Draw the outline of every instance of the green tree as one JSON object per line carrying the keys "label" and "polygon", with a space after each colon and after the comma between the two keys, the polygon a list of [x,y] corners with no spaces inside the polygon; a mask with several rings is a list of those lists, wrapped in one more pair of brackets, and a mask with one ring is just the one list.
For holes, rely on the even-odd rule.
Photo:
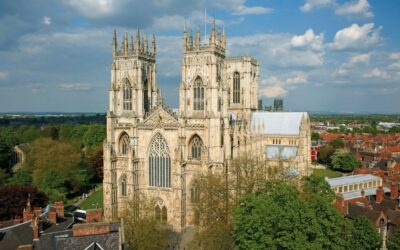
{"label": "green tree", "polygon": [[356,159],[352,153],[341,149],[335,151],[331,158],[332,158],[332,163],[331,168],[338,171],[345,172],[350,172],[357,168],[361,166],[361,162]]}
{"label": "green tree", "polygon": [[364,216],[361,216],[356,218],[353,224],[353,227],[351,231],[351,239],[349,243],[350,244],[349,249],[360,250],[372,250],[379,249],[382,244],[382,239],[380,235],[369,219]]}
{"label": "green tree", "polygon": [[65,200],[66,193],[65,182],[65,178],[62,174],[57,171],[52,169],[49,169],[45,171],[42,181],[40,185],[40,190],[47,194],[48,194],[50,201],[63,200]]}
{"label": "green tree", "polygon": [[389,238],[387,242],[387,246],[388,250],[400,250],[400,229],[397,228]]}
{"label": "green tree", "polygon": [[90,157],[89,162],[90,160],[89,171],[92,173],[94,182],[102,182],[103,178],[103,148],[99,149],[94,155]]}
{"label": "green tree", "polygon": [[31,173],[24,169],[25,168],[21,168],[17,170],[12,177],[12,178],[9,179],[9,183],[23,185],[23,186],[27,186],[32,184],[32,178]]}
{"label": "green tree", "polygon": [[320,134],[316,132],[312,132],[311,136],[311,140],[315,141],[319,141],[320,139]]}
{"label": "green tree", "polygon": [[235,240],[237,249],[323,249],[321,228],[316,218],[315,214],[305,201],[301,199],[297,189],[280,181],[267,182],[265,190],[252,194],[244,196],[239,202],[239,206],[234,209],[234,229],[233,233]]}
{"label": "green tree", "polygon": [[86,131],[85,132],[83,138],[83,142],[87,147],[91,148],[95,146],[102,145],[103,142],[105,138],[105,132],[106,134],[105,127],[106,126],[100,125],[90,125]]}
{"label": "green tree", "polygon": [[337,138],[333,140],[328,144],[332,147],[332,148],[336,150],[337,149],[344,148],[344,140],[341,138]]}
{"label": "green tree", "polygon": [[331,161],[331,157],[335,151],[332,147],[328,145],[323,145],[325,146],[322,146],[320,151],[317,157],[317,161],[318,163],[330,166],[332,162]]}

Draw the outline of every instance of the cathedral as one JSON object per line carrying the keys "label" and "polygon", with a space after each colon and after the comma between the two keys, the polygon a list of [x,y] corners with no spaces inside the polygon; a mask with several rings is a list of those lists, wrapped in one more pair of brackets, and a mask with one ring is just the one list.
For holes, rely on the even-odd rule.
{"label": "cathedral", "polygon": [[104,143],[104,215],[107,220],[112,220],[121,215],[126,201],[137,198],[140,193],[155,199],[154,207],[157,218],[166,222],[178,233],[187,226],[195,223],[195,212],[191,203],[191,191],[194,176],[209,172],[229,172],[229,160],[245,152],[251,152],[266,159],[271,168],[286,166],[292,174],[298,176],[307,175],[308,166],[311,162],[310,151],[310,122],[307,112],[263,112],[258,110],[259,62],[250,56],[226,56],[226,36],[224,30],[217,32],[214,22],[207,43],[202,42],[199,25],[194,36],[185,28],[183,34],[183,54],[181,70],[181,81],[179,85],[179,109],[175,112],[164,105],[162,95],[157,85],[156,66],[156,41],[153,34],[151,43],[147,38],[142,38],[138,29],[135,39],[125,34],[119,46],[115,31],[112,43],[113,61],[111,67],[111,81],[109,89],[109,109],[107,113],[107,137]]}

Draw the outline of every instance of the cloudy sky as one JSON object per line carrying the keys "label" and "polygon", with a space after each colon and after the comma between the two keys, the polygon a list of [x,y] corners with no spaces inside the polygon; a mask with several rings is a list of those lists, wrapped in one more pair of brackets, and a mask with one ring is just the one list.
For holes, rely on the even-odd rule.
{"label": "cloudy sky", "polygon": [[[272,0],[257,1],[235,0],[200,0],[196,1],[174,0],[32,0],[0,1],[0,112],[21,111],[105,112],[107,108],[107,92],[110,79],[111,49],[112,33],[116,28],[120,40],[123,33],[134,33],[139,26],[143,33],[156,34],[157,46],[158,82],[164,93],[168,105],[178,107],[177,89],[180,79],[180,66],[182,55],[182,34],[184,19],[190,28],[194,29],[197,24],[201,24],[203,36],[204,19],[209,26],[214,16],[218,27],[224,26],[227,36],[228,55],[250,55],[260,60],[260,96],[266,104],[271,104],[274,97],[282,97],[287,111],[317,111],[400,113],[400,0]],[[207,8],[207,18],[203,13]]]}

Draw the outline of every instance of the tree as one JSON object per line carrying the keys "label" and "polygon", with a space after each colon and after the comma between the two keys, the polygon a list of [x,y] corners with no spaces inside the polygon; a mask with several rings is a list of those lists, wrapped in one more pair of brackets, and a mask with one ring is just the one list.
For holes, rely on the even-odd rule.
{"label": "tree", "polygon": [[23,186],[27,186],[32,184],[32,178],[31,173],[24,169],[25,168],[19,168],[9,180],[9,183],[23,185]]}
{"label": "tree", "polygon": [[396,228],[392,235],[389,238],[387,242],[387,249],[390,250],[400,250],[400,229],[398,228]]}
{"label": "tree", "polygon": [[332,158],[332,164],[331,168],[338,171],[345,172],[350,172],[357,168],[361,166],[361,162],[356,159],[352,153],[341,149],[335,151],[331,158]]}
{"label": "tree", "polygon": [[206,175],[197,176],[194,178],[193,185],[191,189],[191,195],[190,199],[194,207],[195,224],[199,226],[190,245],[190,249],[232,249],[234,245],[233,239],[231,235],[232,229],[231,216],[232,218],[233,193],[228,190],[227,182],[224,175],[215,173],[210,173]]}
{"label": "tree", "polygon": [[311,136],[311,140],[314,141],[319,141],[320,139],[320,134],[316,132],[312,132]]}
{"label": "tree", "polygon": [[344,148],[344,140],[341,138],[337,138],[333,140],[328,144],[332,147],[332,148],[336,150],[337,149]]}
{"label": "tree", "polygon": [[83,138],[83,142],[87,147],[91,148],[95,146],[102,145],[103,142],[105,138],[105,132],[106,134],[105,127],[106,126],[100,125],[90,125],[84,134]]}
{"label": "tree", "polygon": [[145,195],[140,195],[133,199],[128,201],[127,201],[125,209],[122,216],[124,223],[125,239],[130,248],[137,250],[147,250],[166,249],[169,243],[168,238],[168,228],[166,223],[156,218],[154,207],[157,201],[149,199]]}
{"label": "tree", "polygon": [[379,249],[382,244],[382,239],[380,235],[369,219],[364,216],[360,216],[355,219],[351,233],[351,239],[349,243],[350,244],[349,249],[360,250],[372,250]]}
{"label": "tree", "polygon": [[325,146],[322,146],[320,151],[317,157],[317,162],[323,164],[330,166],[331,164],[331,157],[335,151],[332,147],[328,145],[323,145]]}
{"label": "tree", "polygon": [[21,216],[24,208],[26,207],[28,197],[30,197],[32,207],[44,207],[47,203],[48,200],[46,194],[39,192],[37,188],[30,186],[24,186],[12,184],[10,185],[0,186],[0,220],[5,220],[13,218],[17,216]]}
{"label": "tree", "polygon": [[264,190],[243,197],[239,202],[239,206],[234,209],[234,229],[233,233],[236,244],[236,249],[323,249],[321,241],[323,236],[314,212],[309,207],[305,201],[301,199],[297,189],[280,181],[268,181]]}
{"label": "tree", "polygon": [[61,200],[65,200],[66,191],[65,184],[65,179],[63,175],[57,171],[52,169],[48,169],[44,174],[42,181],[40,185],[40,189],[48,195],[51,201]]}
{"label": "tree", "polygon": [[103,148],[99,149],[94,155],[90,157],[89,161],[90,163],[89,167],[89,171],[93,174],[93,181],[96,182],[102,182],[103,178]]}

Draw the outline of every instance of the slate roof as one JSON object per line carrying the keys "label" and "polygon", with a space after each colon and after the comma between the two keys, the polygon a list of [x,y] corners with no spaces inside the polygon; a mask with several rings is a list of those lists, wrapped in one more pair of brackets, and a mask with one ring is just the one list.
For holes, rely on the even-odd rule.
{"label": "slate roof", "polygon": [[360,216],[365,216],[369,219],[374,222],[378,220],[378,219],[381,215],[381,212],[379,211],[372,210],[356,204],[348,204],[348,212],[347,216],[348,218],[355,219]]}
{"label": "slate roof", "polygon": [[308,114],[305,112],[253,112],[251,119],[251,125],[250,127],[252,132],[257,133],[262,133],[272,135],[272,134],[281,135],[299,135],[301,122],[303,117],[308,117]]}
{"label": "slate roof", "polygon": [[0,249],[9,250],[13,250],[17,248],[18,246],[27,244],[31,244],[33,240],[33,230],[31,226],[31,222],[29,220],[28,222],[20,224],[10,228],[10,227],[6,229],[0,230]]}

